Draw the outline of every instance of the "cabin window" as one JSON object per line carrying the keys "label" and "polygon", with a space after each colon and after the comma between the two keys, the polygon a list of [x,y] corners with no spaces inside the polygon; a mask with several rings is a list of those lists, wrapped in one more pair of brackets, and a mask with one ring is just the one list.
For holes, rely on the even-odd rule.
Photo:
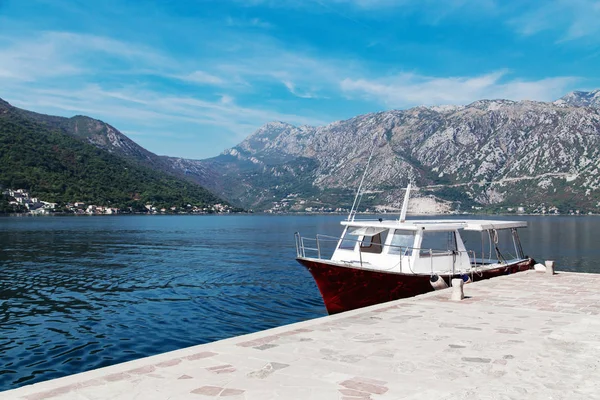
{"label": "cabin window", "polygon": [[387,231],[384,231],[372,236],[364,236],[363,240],[362,240],[360,248],[362,252],[370,253],[374,253],[378,254],[382,252],[383,247],[382,244],[384,243],[387,236]]}
{"label": "cabin window", "polygon": [[352,232],[348,231],[344,236],[339,246],[339,249],[346,250],[354,250],[359,238],[359,236],[352,233]]}
{"label": "cabin window", "polygon": [[[461,238],[466,248],[474,254],[477,264],[484,264],[495,263],[504,260],[518,259],[523,258],[522,250],[515,243],[510,229],[500,229],[496,231],[497,236],[494,236],[493,231],[470,231],[466,230],[461,232]],[[490,238],[492,241],[490,244]]]}
{"label": "cabin window", "polygon": [[387,254],[397,255],[401,254],[408,255],[412,255],[412,249],[414,245],[414,241],[415,235],[414,231],[402,230],[395,230],[391,241],[389,250]]}
{"label": "cabin window", "polygon": [[441,254],[446,255],[450,251],[456,251],[457,247],[455,233],[454,231],[423,231],[423,239],[420,248],[420,256],[438,255]]}

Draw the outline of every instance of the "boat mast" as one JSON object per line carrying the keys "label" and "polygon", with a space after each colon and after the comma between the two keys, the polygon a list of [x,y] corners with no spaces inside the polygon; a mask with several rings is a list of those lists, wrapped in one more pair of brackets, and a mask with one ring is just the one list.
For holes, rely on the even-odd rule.
{"label": "boat mast", "polygon": [[405,222],[409,199],[411,187],[410,181],[407,187],[400,215],[399,222]]}
{"label": "boat mast", "polygon": [[367,173],[374,151],[377,143],[378,136],[376,133],[373,137],[373,143],[369,157],[362,177],[351,209],[348,217],[348,221],[354,221],[354,218],[360,204],[359,195],[362,199],[361,189]]}

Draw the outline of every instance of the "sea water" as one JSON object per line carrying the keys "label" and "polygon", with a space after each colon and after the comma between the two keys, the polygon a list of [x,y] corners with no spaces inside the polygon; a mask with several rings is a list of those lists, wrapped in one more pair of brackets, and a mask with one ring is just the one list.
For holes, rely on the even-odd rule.
{"label": "sea water", "polygon": [[[164,352],[327,315],[319,293],[309,273],[295,261],[294,231],[313,237],[318,233],[336,236],[341,232],[340,215],[302,216],[231,215],[225,216],[155,216],[11,217],[0,217],[0,391]],[[494,217],[501,219],[525,219],[530,227],[520,231],[525,253],[539,260],[555,259],[557,270],[600,272],[600,217],[593,216],[559,217]]]}

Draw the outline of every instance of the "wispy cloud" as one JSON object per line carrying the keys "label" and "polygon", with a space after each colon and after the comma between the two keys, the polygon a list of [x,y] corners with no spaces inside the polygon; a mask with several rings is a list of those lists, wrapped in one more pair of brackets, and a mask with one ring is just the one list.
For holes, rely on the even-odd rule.
{"label": "wispy cloud", "polygon": [[[103,117],[128,119],[147,126],[156,121],[178,121],[198,125],[206,124],[231,131],[236,139],[243,137],[262,124],[271,120],[280,120],[301,124],[318,124],[328,122],[336,118],[300,115],[257,106],[242,105],[235,99],[240,95],[261,91],[265,85],[281,85],[296,98],[309,99],[345,96],[391,107],[407,107],[423,104],[465,104],[481,98],[494,98],[550,100],[560,97],[578,78],[563,76],[532,80],[514,78],[505,70],[474,76],[444,77],[426,76],[413,73],[385,74],[374,78],[369,65],[350,59],[325,58],[291,51],[272,39],[241,38],[237,41],[246,51],[239,52],[236,64],[228,63],[222,58],[201,60],[203,64],[212,71],[219,71],[219,75],[198,68],[187,72],[182,69],[189,64],[183,60],[178,63],[154,49],[102,37],[58,32],[45,32],[38,38],[15,43],[7,49],[0,48],[0,56],[14,61],[0,68],[0,82],[16,89],[14,78],[37,83],[33,85],[21,85],[13,98],[20,104],[44,109],[51,108]],[[152,88],[145,84],[121,84],[112,88],[101,82],[92,83],[87,77],[79,83],[77,77],[96,73],[89,64],[78,62],[82,53],[92,57],[100,52],[105,57],[116,58],[122,75],[131,69],[191,83],[216,87],[219,92],[208,92],[200,96],[196,94],[175,94],[164,88]],[[62,84],[56,85],[48,83],[62,79]],[[234,82],[245,82],[241,90]],[[76,84],[77,89],[68,88]],[[123,65],[132,60],[136,62]]]}
{"label": "wispy cloud", "polygon": [[255,17],[255,18],[244,19],[240,18],[235,18],[230,16],[226,18],[226,25],[230,27],[243,28],[257,28],[268,29],[273,28],[274,25],[271,23]]}
{"label": "wispy cloud", "polygon": [[[252,92],[260,92],[264,83],[280,85],[286,66],[271,62],[268,67],[260,67],[260,63],[267,60],[266,52],[273,51],[272,47],[257,43],[260,53],[243,53],[238,64],[223,65],[221,58],[206,58],[195,62],[192,58],[176,60],[155,49],[109,38],[64,32],[41,32],[30,37],[17,39],[0,38],[0,59],[7,61],[0,64],[0,95],[17,106],[41,112],[69,116],[76,114],[83,114],[102,119],[128,132],[134,132],[143,144],[145,136],[165,136],[174,131],[196,132],[197,138],[219,132],[220,143],[219,150],[199,154],[205,156],[236,144],[264,123],[275,119],[301,125],[320,125],[331,121],[317,117],[317,113],[297,114],[280,110],[272,105],[243,101],[237,98],[238,93],[250,96]],[[160,77],[157,82],[139,77]],[[207,70],[195,68],[200,64],[206,65]],[[195,90],[196,85],[209,89]],[[212,74],[211,70],[218,70],[220,75]],[[259,80],[260,86],[254,87]]]}
{"label": "wispy cloud", "polygon": [[103,119],[114,124],[113,120],[123,118],[127,120],[126,124],[150,128],[158,124],[166,125],[178,122],[195,125],[199,131],[203,125],[226,129],[236,135],[232,139],[241,140],[259,126],[268,121],[279,120],[302,125],[319,125],[328,122],[319,119],[256,107],[238,105],[233,97],[224,95],[210,101],[187,96],[165,95],[165,93],[130,87],[119,90],[106,90],[97,85],[90,85],[78,90],[46,89],[31,89],[13,98],[13,103],[18,106],[33,109],[51,109],[60,110],[75,114],[81,113]]}
{"label": "wispy cloud", "polygon": [[379,30],[376,25],[364,23],[361,17],[364,13],[375,14],[380,13],[399,12],[403,15],[420,15],[419,19],[426,24],[434,25],[454,14],[460,14],[461,18],[471,15],[479,15],[497,12],[498,8],[497,0],[257,0],[243,1],[239,3],[247,7],[258,6],[277,8],[287,8],[319,13],[331,13],[370,30]]}
{"label": "wispy cloud", "polygon": [[[422,104],[465,104],[481,98],[497,98],[549,100],[562,96],[578,79],[556,72],[543,79],[535,72],[524,73],[538,78],[521,79],[522,70],[510,73],[502,68],[514,66],[497,57],[491,70],[471,63],[456,77],[457,66],[433,65],[422,56],[442,48],[435,38],[441,35],[433,23],[482,10],[503,12],[503,2],[470,0],[280,0],[251,0],[233,8],[215,0],[213,11],[198,5],[195,16],[183,15],[189,8],[159,5],[140,7],[134,2],[124,5],[125,11],[102,3],[105,10],[91,15],[87,7],[78,7],[70,26],[96,25],[83,33],[68,31],[63,27],[54,30],[31,23],[29,30],[18,31],[18,21],[12,23],[14,34],[0,33],[0,95],[20,106],[38,111],[62,115],[85,114],[105,120],[143,140],[147,135],[196,137],[196,143],[215,140],[210,152],[216,154],[225,147],[233,145],[265,122],[279,120],[297,124],[321,124],[386,107],[404,108]],[[592,37],[595,25],[577,13],[578,24],[565,22],[565,38]],[[363,27],[377,25],[377,15],[385,21],[398,16],[401,25],[413,17],[418,20],[413,27],[426,29],[413,33],[380,24],[381,35]],[[541,13],[540,25],[522,23],[522,32],[530,34],[550,29],[551,17]],[[74,3],[65,1],[59,13],[61,19]],[[111,26],[112,19],[134,14],[136,19],[125,18]],[[573,0],[581,10],[591,0]],[[451,48],[446,52],[450,58],[464,51]],[[535,5],[527,10],[533,14],[542,12],[542,7]],[[156,15],[161,15],[161,27],[156,27]],[[512,35],[502,20],[497,23]],[[401,69],[415,71],[411,73],[396,73]],[[407,32],[415,37],[405,40]],[[293,12],[280,7],[294,7]],[[57,2],[46,1],[45,7]],[[420,31],[428,37],[421,40]],[[162,151],[160,146],[149,150]]]}
{"label": "wispy cloud", "polygon": [[496,6],[496,0],[328,0],[322,0],[320,1],[336,4],[344,4],[359,7],[365,9],[397,8],[418,7],[424,7],[422,6],[453,9],[457,9],[467,7],[487,8]]}
{"label": "wispy cloud", "polygon": [[200,70],[197,70],[193,72],[186,75],[175,76],[179,79],[186,81],[203,84],[220,85],[226,82],[223,79],[217,76]]}
{"label": "wispy cloud", "polygon": [[64,60],[56,58],[57,49],[57,45],[51,41],[38,41],[34,40],[28,41],[12,42],[6,39],[2,41],[6,47],[0,48],[0,59],[3,61],[0,64],[0,77],[21,81],[32,81],[44,77],[58,76],[80,72],[79,68]]}
{"label": "wispy cloud", "polygon": [[517,32],[529,36],[545,31],[553,31],[557,32],[557,42],[566,42],[581,39],[586,39],[596,43],[600,41],[600,1],[596,0],[555,0],[541,3],[535,3],[536,6],[509,20],[509,24],[515,28]]}
{"label": "wispy cloud", "polygon": [[577,82],[578,78],[572,77],[555,77],[537,80],[505,79],[508,71],[497,71],[485,75],[469,77],[430,77],[406,73],[379,79],[344,79],[341,83],[341,87],[349,96],[357,96],[382,103],[389,107],[395,107],[399,108],[416,105],[466,104],[479,99],[546,100],[553,100],[563,95],[569,86]]}
{"label": "wispy cloud", "polygon": [[[402,15],[417,15],[420,21],[428,24],[435,25],[452,16],[458,16],[462,19],[469,17],[485,18],[487,16],[497,17],[523,35],[532,35],[546,31],[553,31],[557,33],[557,42],[564,42],[581,39],[585,39],[594,42],[600,42],[600,0],[553,0],[528,2],[524,1],[498,0],[305,0],[251,0],[239,3],[248,7],[261,6],[276,8],[283,7],[333,13],[367,27],[354,17],[362,13],[381,13],[398,12]],[[376,26],[368,27],[377,30]]]}
{"label": "wispy cloud", "polygon": [[342,5],[360,8],[361,9],[383,9],[431,6],[457,8],[470,6],[479,7],[492,7],[496,5],[496,0],[237,0],[239,4],[249,7],[256,6],[302,8],[314,7],[317,4],[329,6],[330,5]]}
{"label": "wispy cloud", "polygon": [[[0,37],[0,76],[17,80],[32,81],[50,77],[80,75],[91,73],[99,68],[108,68],[115,57],[128,64],[128,68],[152,65],[156,67],[168,65],[166,58],[143,45],[128,43],[100,36],[67,32],[57,32],[52,31],[38,33],[32,37],[14,38]],[[122,63],[117,66],[121,71],[124,67]]]}
{"label": "wispy cloud", "polygon": [[306,98],[308,99],[317,97],[309,92],[299,92],[296,87],[296,85],[292,82],[287,80],[283,80],[282,82],[289,91],[289,92],[298,97],[302,98]]}

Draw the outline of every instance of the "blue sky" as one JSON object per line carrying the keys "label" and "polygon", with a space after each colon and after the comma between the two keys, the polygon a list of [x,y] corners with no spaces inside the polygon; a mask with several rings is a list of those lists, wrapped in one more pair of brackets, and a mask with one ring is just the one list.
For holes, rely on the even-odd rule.
{"label": "blue sky", "polygon": [[83,114],[106,121],[149,150],[159,154],[191,158],[209,158],[240,142],[262,124],[275,119],[295,124],[319,125],[365,113],[421,105],[466,104],[481,98],[553,100],[570,91],[600,88],[600,0],[527,1],[491,0],[195,0],[164,1],[154,0],[0,0],[0,97],[16,106],[40,112],[65,116]]}

